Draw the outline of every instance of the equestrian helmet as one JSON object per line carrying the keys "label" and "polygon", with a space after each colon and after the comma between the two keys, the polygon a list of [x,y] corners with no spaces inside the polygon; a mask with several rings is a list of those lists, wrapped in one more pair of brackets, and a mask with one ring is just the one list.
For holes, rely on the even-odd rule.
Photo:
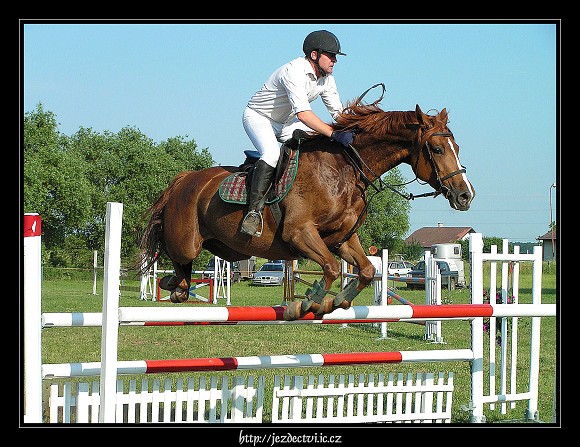
{"label": "equestrian helmet", "polygon": [[331,32],[324,30],[318,30],[310,33],[305,39],[303,45],[303,50],[305,55],[309,55],[310,52],[314,50],[319,51],[323,51],[329,53],[342,55],[346,56],[346,54],[341,52],[340,43],[337,37]]}

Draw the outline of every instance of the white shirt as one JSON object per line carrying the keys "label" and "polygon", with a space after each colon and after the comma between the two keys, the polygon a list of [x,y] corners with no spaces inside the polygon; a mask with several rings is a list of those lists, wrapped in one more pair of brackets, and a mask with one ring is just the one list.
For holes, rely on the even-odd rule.
{"label": "white shirt", "polygon": [[276,122],[285,123],[292,121],[297,113],[302,111],[311,110],[310,103],[320,96],[333,119],[343,108],[334,77],[330,74],[317,79],[311,64],[303,57],[299,57],[285,64],[272,73],[261,89],[252,96],[246,106]]}

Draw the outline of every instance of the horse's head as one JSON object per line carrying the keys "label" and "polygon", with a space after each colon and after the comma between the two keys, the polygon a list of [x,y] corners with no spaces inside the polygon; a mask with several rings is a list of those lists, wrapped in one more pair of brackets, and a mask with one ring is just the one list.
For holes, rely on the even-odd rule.
{"label": "horse's head", "polygon": [[436,116],[425,115],[417,104],[415,112],[419,124],[417,141],[411,163],[416,176],[430,185],[448,200],[452,208],[463,211],[468,210],[476,192],[466,176],[466,169],[461,164],[459,158],[459,147],[455,141],[452,133],[447,126],[448,115],[445,108]]}

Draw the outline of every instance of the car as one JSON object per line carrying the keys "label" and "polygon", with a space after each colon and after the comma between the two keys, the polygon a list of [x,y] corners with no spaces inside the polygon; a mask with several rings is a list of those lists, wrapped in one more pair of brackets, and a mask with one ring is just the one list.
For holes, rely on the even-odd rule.
{"label": "car", "polygon": [[284,281],[285,272],[285,268],[286,264],[283,262],[266,262],[253,276],[253,280],[252,284],[258,286],[272,286],[283,285]]}
{"label": "car", "polygon": [[[459,275],[458,271],[451,269],[450,264],[446,261],[437,260],[436,262],[441,275],[441,286],[444,288],[449,288],[454,291],[458,283]],[[407,275],[406,279],[407,289],[421,289],[425,288],[425,284],[414,281],[411,281],[421,278],[425,278],[425,261],[419,261]]]}
{"label": "car", "polygon": [[411,262],[407,261],[390,261],[388,264],[388,275],[396,276],[401,277],[406,277],[408,273],[412,270],[413,266]]}
{"label": "car", "polygon": [[[235,261],[230,264],[230,281],[236,283],[241,282],[241,273],[239,267],[239,262]],[[207,265],[201,275],[201,279],[212,279],[214,275],[215,265],[215,257],[209,260]]]}

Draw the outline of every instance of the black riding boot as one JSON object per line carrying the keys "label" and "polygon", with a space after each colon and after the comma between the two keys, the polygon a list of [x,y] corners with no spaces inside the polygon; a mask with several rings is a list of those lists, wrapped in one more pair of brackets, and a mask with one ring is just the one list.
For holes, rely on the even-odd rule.
{"label": "black riding boot", "polygon": [[258,160],[255,165],[252,175],[252,180],[249,195],[249,211],[242,222],[241,231],[243,233],[258,237],[261,237],[263,226],[262,212],[265,202],[264,197],[270,187],[276,168],[272,167],[262,160]]}

